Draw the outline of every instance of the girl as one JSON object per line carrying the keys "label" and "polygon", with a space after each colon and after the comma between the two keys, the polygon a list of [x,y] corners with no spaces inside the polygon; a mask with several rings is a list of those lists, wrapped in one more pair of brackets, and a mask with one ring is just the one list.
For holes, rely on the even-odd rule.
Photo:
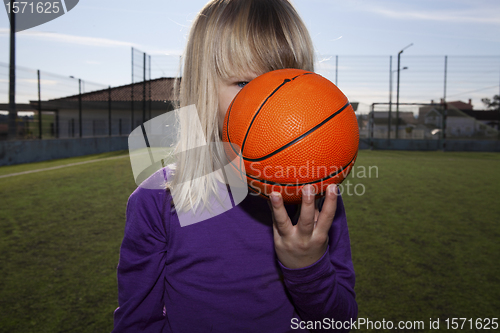
{"label": "girl", "polygon": [[[212,144],[213,149],[197,150],[197,156],[185,153],[174,168],[160,170],[155,176],[161,175],[170,186],[167,190],[152,190],[142,185],[130,196],[127,207],[127,219],[118,268],[119,308],[114,312],[115,332],[280,332],[313,331],[341,326],[346,330],[357,315],[354,287],[355,276],[351,259],[350,244],[344,208],[335,186],[330,186],[319,210],[315,206],[314,194],[310,186],[303,187],[303,200],[299,210],[295,207],[285,207],[279,193],[271,193],[271,204],[262,198],[250,195],[239,205],[213,218],[184,227],[179,225],[178,212],[206,206],[221,185],[216,173],[210,172],[219,162],[222,153]],[[180,91],[180,106],[196,105],[204,133],[190,130],[191,120],[182,118],[179,150],[200,141],[199,134],[211,142],[220,141],[223,119],[230,102],[245,84],[260,74],[281,68],[297,68],[313,71],[313,49],[310,37],[302,21],[288,0],[212,0],[202,10],[193,24],[185,53],[185,62]],[[294,225],[290,219],[296,212],[299,218]],[[180,178],[192,180],[184,183],[175,180]],[[176,196],[175,208],[171,196]]]}

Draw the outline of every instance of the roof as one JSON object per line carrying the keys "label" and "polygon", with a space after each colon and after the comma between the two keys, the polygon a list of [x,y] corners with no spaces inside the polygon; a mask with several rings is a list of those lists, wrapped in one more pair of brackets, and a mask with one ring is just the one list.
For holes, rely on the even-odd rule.
{"label": "roof", "polygon": [[[447,113],[447,117],[470,117],[463,111],[458,109],[452,105],[448,105]],[[440,108],[432,108],[430,111],[425,114],[425,118],[426,117],[430,116],[430,113],[434,111],[435,112],[441,115],[444,113],[444,110]]]}
{"label": "roof", "polygon": [[[116,87],[81,94],[82,101],[101,102],[108,101],[110,91],[111,89],[111,101],[132,101],[132,92],[134,101],[143,101],[144,84],[146,87],[146,100],[157,101],[174,101],[174,87],[175,81],[179,78],[161,78],[148,81],[142,82]],[[79,98],[79,94],[51,100],[49,101],[77,101]]]}
{"label": "roof", "polygon": [[[463,111],[470,110],[474,109],[473,108],[472,104],[463,102],[461,101],[449,101],[451,102],[446,102],[446,103],[448,110],[448,116],[453,116],[460,117],[467,116],[463,113],[460,114],[458,113],[449,114],[451,109]],[[419,119],[424,119],[427,113],[434,109],[434,110],[438,110],[444,107],[442,103],[432,103],[432,104],[421,107],[419,107]]]}
{"label": "roof", "polygon": [[488,121],[500,120],[500,111],[498,110],[464,110],[464,114],[465,113],[470,116],[476,118],[474,119]]}
{"label": "roof", "polygon": [[448,104],[448,108],[450,105],[460,110],[472,110],[473,108],[472,104],[467,103],[460,101],[452,101],[450,102],[445,102]]}

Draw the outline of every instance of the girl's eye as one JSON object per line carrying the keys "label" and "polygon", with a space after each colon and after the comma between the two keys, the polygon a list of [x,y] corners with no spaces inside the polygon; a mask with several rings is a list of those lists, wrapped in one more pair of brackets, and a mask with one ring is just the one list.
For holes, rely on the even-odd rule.
{"label": "girl's eye", "polygon": [[237,82],[237,86],[241,88],[242,88],[247,84],[249,83],[247,82]]}

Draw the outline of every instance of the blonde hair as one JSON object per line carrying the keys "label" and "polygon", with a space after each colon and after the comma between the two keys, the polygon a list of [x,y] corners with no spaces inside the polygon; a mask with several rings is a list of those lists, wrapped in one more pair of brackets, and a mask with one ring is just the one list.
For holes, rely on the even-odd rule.
{"label": "blonde hair", "polygon": [[177,209],[196,209],[199,204],[206,205],[211,194],[217,194],[217,179],[213,171],[220,169],[222,152],[219,145],[210,145],[205,149],[188,149],[212,142],[220,142],[218,107],[218,85],[221,80],[251,72],[259,75],[274,70],[286,68],[295,68],[313,71],[314,53],[312,42],[306,27],[289,1],[285,0],[212,0],[199,13],[192,26],[184,56],[183,72],[179,95],[180,107],[192,105],[196,106],[202,129],[198,130],[192,127],[197,123],[186,114],[181,113],[180,120],[181,131],[177,151],[185,151],[177,161],[174,178],[171,189],[177,200]]}

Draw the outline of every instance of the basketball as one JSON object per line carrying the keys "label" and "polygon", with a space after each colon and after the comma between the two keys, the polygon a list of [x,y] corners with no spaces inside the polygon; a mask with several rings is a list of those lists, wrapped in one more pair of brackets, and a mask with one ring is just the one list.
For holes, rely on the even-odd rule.
{"label": "basketball", "polygon": [[346,96],[329,80],[312,72],[296,69],[285,69],[268,72],[254,79],[241,89],[231,103],[226,113],[223,127],[222,140],[230,144],[224,145],[227,157],[235,171],[241,174],[242,179],[246,179],[249,189],[253,192],[267,198],[274,191],[280,192],[285,202],[296,204],[301,202],[301,188],[307,184],[312,184],[318,197],[324,195],[326,188],[329,184],[339,184],[347,177],[356,160],[359,142],[359,132],[357,120],[353,109]]}

